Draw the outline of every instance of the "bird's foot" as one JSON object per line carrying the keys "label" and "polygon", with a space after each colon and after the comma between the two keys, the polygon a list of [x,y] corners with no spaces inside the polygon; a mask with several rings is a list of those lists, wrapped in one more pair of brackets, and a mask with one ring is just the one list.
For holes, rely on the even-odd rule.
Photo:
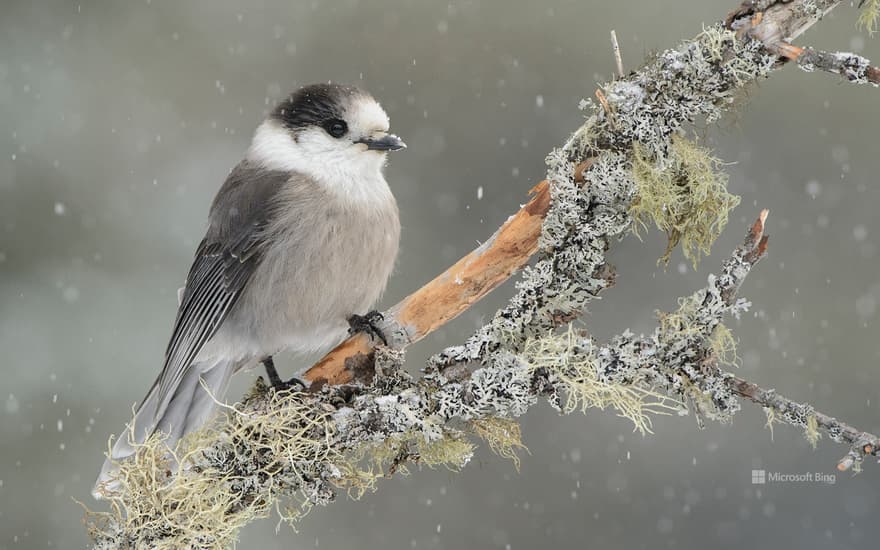
{"label": "bird's foot", "polygon": [[275,368],[273,358],[270,356],[265,359],[262,362],[266,369],[267,376],[269,380],[270,385],[274,392],[289,391],[300,391],[304,390],[308,387],[306,383],[298,378],[294,377],[286,381],[282,380]]}
{"label": "bird's foot", "polygon": [[272,383],[272,390],[277,393],[284,391],[297,392],[306,390],[308,386],[304,381],[296,377],[293,377],[286,381],[280,381],[276,384]]}
{"label": "bird's foot", "polygon": [[365,333],[375,340],[380,340],[386,347],[388,343],[383,331],[379,328],[378,323],[384,320],[384,315],[375,309],[363,315],[352,314],[347,320],[349,324],[349,334],[352,336],[359,333]]}

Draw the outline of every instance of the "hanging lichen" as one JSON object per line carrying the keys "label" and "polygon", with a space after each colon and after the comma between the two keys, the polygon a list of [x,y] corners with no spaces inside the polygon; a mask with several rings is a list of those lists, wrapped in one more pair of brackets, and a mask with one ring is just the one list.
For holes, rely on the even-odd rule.
{"label": "hanging lichen", "polygon": [[659,261],[668,263],[673,249],[680,244],[684,255],[696,267],[702,254],[709,255],[711,246],[726,226],[730,211],[739,204],[740,198],[727,191],[727,175],[718,169],[721,161],[711,155],[710,151],[682,137],[674,137],[667,155],[659,157],[648,154],[643,146],[635,144],[633,150],[632,170],[638,188],[629,211],[634,220],[633,231],[637,236],[651,221],[660,230],[666,233],[668,241],[667,248]]}

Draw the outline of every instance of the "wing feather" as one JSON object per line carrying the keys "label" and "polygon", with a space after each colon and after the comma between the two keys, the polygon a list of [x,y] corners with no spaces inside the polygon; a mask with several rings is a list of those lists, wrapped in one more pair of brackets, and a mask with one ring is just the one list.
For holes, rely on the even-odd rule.
{"label": "wing feather", "polygon": [[178,311],[171,339],[168,346],[159,390],[160,414],[173,392],[204,345],[215,333],[241,294],[259,258],[251,254],[244,263],[227,250],[204,250],[200,247],[184,292],[184,299]]}
{"label": "wing feather", "polygon": [[161,416],[173,396],[176,388],[204,346],[215,334],[244,291],[251,276],[261,261],[265,231],[273,215],[272,198],[290,178],[290,174],[256,168],[245,161],[232,171],[212,204],[209,229],[198,249],[189,273],[165,356],[165,363],[159,379],[159,407],[157,416]]}

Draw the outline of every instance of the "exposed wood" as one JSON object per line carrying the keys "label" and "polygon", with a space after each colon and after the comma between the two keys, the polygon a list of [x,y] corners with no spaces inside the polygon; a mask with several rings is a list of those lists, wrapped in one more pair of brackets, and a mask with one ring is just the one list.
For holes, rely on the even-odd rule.
{"label": "exposed wood", "polygon": [[[505,281],[514,273],[525,265],[537,250],[542,224],[550,205],[549,183],[543,180],[531,190],[532,199],[505,222],[487,241],[457,262],[441,274],[386,312],[381,328],[392,346],[403,347],[419,340],[443,324],[456,317]],[[363,364],[362,358],[368,358],[373,346],[368,336],[359,333],[339,345],[305,373],[305,378],[311,382],[337,384],[346,383],[356,378],[355,373]]]}
{"label": "exposed wood", "polygon": [[[515,214],[487,241],[427,284],[387,311],[381,328],[393,347],[402,348],[420,339],[457,316],[506,280],[527,263],[536,250],[543,220],[550,206],[549,184],[543,181],[531,190],[533,198]],[[781,56],[789,41],[802,34],[819,19],[798,10],[800,3],[767,0],[758,4],[747,1],[727,16],[727,25],[762,41],[769,50]],[[305,379],[320,386],[325,383],[340,384],[351,382],[370,359],[374,346],[367,335],[355,335],[336,347],[304,374]],[[839,0],[816,0],[816,9],[824,15],[839,4]],[[596,96],[610,117],[614,115],[601,91],[597,89]],[[587,165],[576,168],[576,178],[582,180]]]}

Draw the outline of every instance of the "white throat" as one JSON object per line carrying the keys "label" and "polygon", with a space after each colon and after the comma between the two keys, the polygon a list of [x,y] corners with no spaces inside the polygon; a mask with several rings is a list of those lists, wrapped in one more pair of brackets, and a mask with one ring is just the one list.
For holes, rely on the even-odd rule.
{"label": "white throat", "polygon": [[365,204],[387,204],[393,197],[382,173],[386,155],[371,151],[366,151],[359,145],[343,145],[326,135],[322,129],[316,128],[301,132],[298,141],[276,121],[269,119],[259,125],[245,158],[266,169],[300,173],[308,176],[347,202]]}

